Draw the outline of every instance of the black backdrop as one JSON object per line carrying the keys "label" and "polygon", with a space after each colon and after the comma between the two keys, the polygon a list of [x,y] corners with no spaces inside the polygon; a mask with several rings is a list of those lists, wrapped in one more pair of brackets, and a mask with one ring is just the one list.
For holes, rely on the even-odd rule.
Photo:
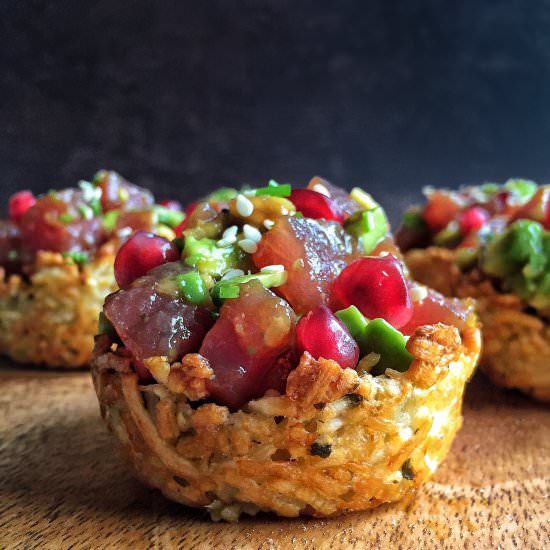
{"label": "black backdrop", "polygon": [[503,179],[516,174],[542,180],[549,177],[550,100],[550,1],[375,1],[309,2],[278,0],[148,2],[100,0],[91,1],[0,1],[0,143],[1,199],[21,186],[42,191],[88,177],[99,167],[112,167],[138,183],[152,187],[161,198],[173,196],[184,200],[222,184],[261,183],[269,178],[300,183],[318,173],[344,186],[363,185],[377,195],[394,217],[424,184],[453,186],[466,182]]}

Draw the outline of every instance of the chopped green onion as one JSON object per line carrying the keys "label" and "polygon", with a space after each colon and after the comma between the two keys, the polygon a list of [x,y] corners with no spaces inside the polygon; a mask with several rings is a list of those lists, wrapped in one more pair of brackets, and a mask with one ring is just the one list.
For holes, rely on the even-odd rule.
{"label": "chopped green onion", "polygon": [[275,185],[277,186],[269,185],[266,187],[259,188],[255,190],[255,196],[260,196],[288,197],[291,193],[291,186],[292,185],[288,184]]}
{"label": "chopped green onion", "polygon": [[195,271],[184,273],[176,276],[175,279],[179,293],[184,298],[189,302],[193,304],[200,305],[204,304],[208,297],[208,290],[202,278],[199,273]]}
{"label": "chopped green onion", "polygon": [[380,205],[375,201],[371,195],[358,187],[354,187],[350,193],[350,197],[361,206],[364,210],[372,210]]}
{"label": "chopped green onion", "polygon": [[304,218],[303,213],[298,211],[296,211],[293,215],[293,217],[298,218]]}
{"label": "chopped green onion", "polygon": [[82,204],[78,206],[78,209],[83,218],[87,220],[91,220],[93,218],[94,214],[94,213],[91,207],[87,205],[83,204]]}
{"label": "chopped green onion", "polygon": [[240,289],[239,285],[235,284],[233,285],[226,285],[219,287],[219,291],[218,295],[221,300],[226,299],[235,298],[239,297]]}
{"label": "chopped green onion", "polygon": [[103,215],[102,220],[102,225],[105,230],[110,232],[114,230],[116,226],[117,221],[119,214],[119,210],[111,210]]}
{"label": "chopped green onion", "polygon": [[286,282],[288,274],[284,271],[278,271],[276,272],[261,272],[252,274],[235,276],[229,279],[219,281],[212,289],[212,299],[218,306],[223,299],[238,297],[239,285],[249,282],[255,279],[259,281],[265,288],[271,288],[280,286]]}
{"label": "chopped green onion", "polygon": [[157,216],[158,222],[173,228],[177,227],[185,218],[185,213],[180,211],[176,210],[169,209],[159,205],[155,205],[154,210]]}
{"label": "chopped green onion", "polygon": [[268,183],[268,186],[271,187],[278,187],[280,185],[276,180],[272,179],[270,179]]}
{"label": "chopped green onion", "polygon": [[101,203],[99,198],[93,198],[89,203],[89,205],[93,212],[95,216],[101,215],[102,211]]}
{"label": "chopped green onion", "polygon": [[77,264],[81,265],[87,263],[90,259],[88,253],[83,251],[69,251],[67,252],[63,252],[62,255],[65,258],[70,259]]}
{"label": "chopped green onion", "polygon": [[227,187],[223,187],[211,193],[208,198],[214,202],[225,202],[230,200],[236,197],[238,193],[237,189]]}
{"label": "chopped green onion", "polygon": [[20,255],[18,250],[13,249],[8,251],[8,260],[11,261],[15,261],[19,259],[19,255]]}
{"label": "chopped green onion", "polygon": [[93,183],[83,180],[79,181],[79,186],[82,191],[84,200],[89,206],[91,208],[94,215],[101,215],[101,204],[100,200],[102,192],[101,188],[98,187]]}
{"label": "chopped green onion", "polygon": [[62,223],[67,224],[74,222],[77,219],[71,214],[67,213],[63,213],[59,215],[59,219]]}
{"label": "chopped green onion", "polygon": [[389,223],[382,207],[377,206],[368,210],[359,211],[355,213],[346,220],[344,227],[347,232],[358,238],[365,254],[370,254],[381,240],[385,237],[389,230]]}

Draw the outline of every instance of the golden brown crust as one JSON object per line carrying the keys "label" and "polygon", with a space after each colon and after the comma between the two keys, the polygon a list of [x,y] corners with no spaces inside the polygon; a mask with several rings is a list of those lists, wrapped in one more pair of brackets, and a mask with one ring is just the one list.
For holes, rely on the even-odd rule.
{"label": "golden brown crust", "polygon": [[[108,351],[100,350],[92,364],[94,382],[104,418],[121,443],[126,457],[137,476],[150,486],[158,488],[170,499],[192,506],[207,506],[214,519],[237,520],[240,514],[268,510],[284,516],[310,515],[325,516],[374,507],[384,502],[393,502],[415,492],[443,460],[461,422],[461,404],[464,385],[474,368],[479,352],[480,335],[477,327],[468,328],[461,336],[441,324],[431,329],[420,331],[409,339],[410,350],[422,352],[415,359],[415,376],[391,371],[389,376],[358,375],[353,369],[342,370],[335,362],[322,359],[316,361],[305,353],[299,365],[289,376],[286,393],[282,396],[272,391],[235,413],[211,403],[192,408],[182,392],[174,393],[163,382],[140,387],[136,374],[105,370],[99,359]],[[419,373],[435,368],[439,371],[437,377],[419,385]],[[442,342],[450,342],[452,350],[444,350]],[[436,357],[449,362],[438,364]]]}
{"label": "golden brown crust", "polygon": [[93,347],[93,338],[97,331],[98,318],[105,296],[116,289],[113,271],[114,254],[112,246],[104,246],[90,262],[80,267],[59,253],[39,252],[34,264],[27,266],[25,278],[18,275],[6,276],[0,267],[0,352],[19,362],[38,364],[50,367],[77,368],[89,364]]}
{"label": "golden brown crust", "polygon": [[412,250],[405,255],[406,262],[413,278],[449,296],[476,298],[477,311],[483,326],[483,352],[479,368],[488,375],[495,384],[502,387],[518,389],[542,401],[550,401],[550,324],[541,317],[525,311],[525,305],[518,296],[499,292],[489,280],[476,270],[463,274],[456,264],[452,250],[435,247],[424,249]]}

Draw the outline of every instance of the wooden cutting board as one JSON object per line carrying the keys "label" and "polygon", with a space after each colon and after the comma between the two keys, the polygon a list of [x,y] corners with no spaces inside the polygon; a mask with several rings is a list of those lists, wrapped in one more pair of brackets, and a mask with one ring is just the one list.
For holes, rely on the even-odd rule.
{"label": "wooden cutting board", "polygon": [[244,519],[238,524],[213,524],[203,512],[191,510],[166,501],[158,492],[146,489],[128,475],[114,448],[113,440],[100,420],[89,373],[43,372],[6,365],[0,371],[0,548],[176,548],[195,549],[380,548],[550,548],[550,407],[533,402],[516,393],[496,390],[479,374],[469,386],[465,400],[464,425],[446,462],[414,500],[364,513],[357,513],[332,519],[280,519],[267,514]]}

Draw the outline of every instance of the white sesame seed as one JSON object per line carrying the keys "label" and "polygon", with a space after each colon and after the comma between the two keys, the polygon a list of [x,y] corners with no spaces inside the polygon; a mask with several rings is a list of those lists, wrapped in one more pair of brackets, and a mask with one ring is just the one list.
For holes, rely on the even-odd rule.
{"label": "white sesame seed", "polygon": [[280,264],[272,264],[274,265],[263,266],[265,267],[261,268],[261,272],[266,273],[274,273],[283,272],[285,269],[284,265]]}
{"label": "white sesame seed", "polygon": [[248,239],[243,239],[238,242],[239,247],[244,251],[250,254],[254,254],[257,250],[257,243],[252,240]]}
{"label": "white sesame seed", "polygon": [[223,239],[228,240],[236,239],[238,228],[236,225],[233,225],[229,227],[223,232],[222,237]]}
{"label": "white sesame seed", "polygon": [[314,185],[313,184],[312,190],[316,192],[324,195],[330,198],[331,196],[330,192],[329,191],[323,184],[318,183]]}
{"label": "white sesame seed", "polygon": [[221,279],[221,280],[225,280],[234,278],[235,277],[239,277],[244,275],[244,271],[240,269],[228,269],[223,275]]}
{"label": "white sesame seed", "polygon": [[287,208],[283,207],[282,209],[281,207],[281,214],[287,216],[285,215],[289,215],[289,210]]}
{"label": "white sesame seed", "polygon": [[128,237],[133,233],[133,229],[130,227],[122,227],[118,232],[118,237],[122,240],[126,239]]}
{"label": "white sesame seed", "polygon": [[224,248],[232,245],[236,240],[236,238],[232,239],[221,239],[216,242],[216,246],[220,248]]}
{"label": "white sesame seed", "polygon": [[263,223],[264,227],[269,230],[270,229],[275,225],[275,222],[273,220],[269,219],[265,219]]}
{"label": "white sesame seed", "polygon": [[416,302],[421,302],[428,296],[428,292],[425,286],[416,286],[412,288],[411,288],[409,292],[410,297],[411,301]]}
{"label": "white sesame seed", "polygon": [[243,227],[243,231],[245,239],[251,240],[257,243],[262,239],[262,236],[260,232],[257,228],[252,226],[246,223]]}
{"label": "white sesame seed", "polygon": [[254,210],[254,206],[252,202],[246,197],[242,194],[238,194],[236,198],[236,207],[237,211],[240,215],[244,217],[248,217],[252,214]]}

